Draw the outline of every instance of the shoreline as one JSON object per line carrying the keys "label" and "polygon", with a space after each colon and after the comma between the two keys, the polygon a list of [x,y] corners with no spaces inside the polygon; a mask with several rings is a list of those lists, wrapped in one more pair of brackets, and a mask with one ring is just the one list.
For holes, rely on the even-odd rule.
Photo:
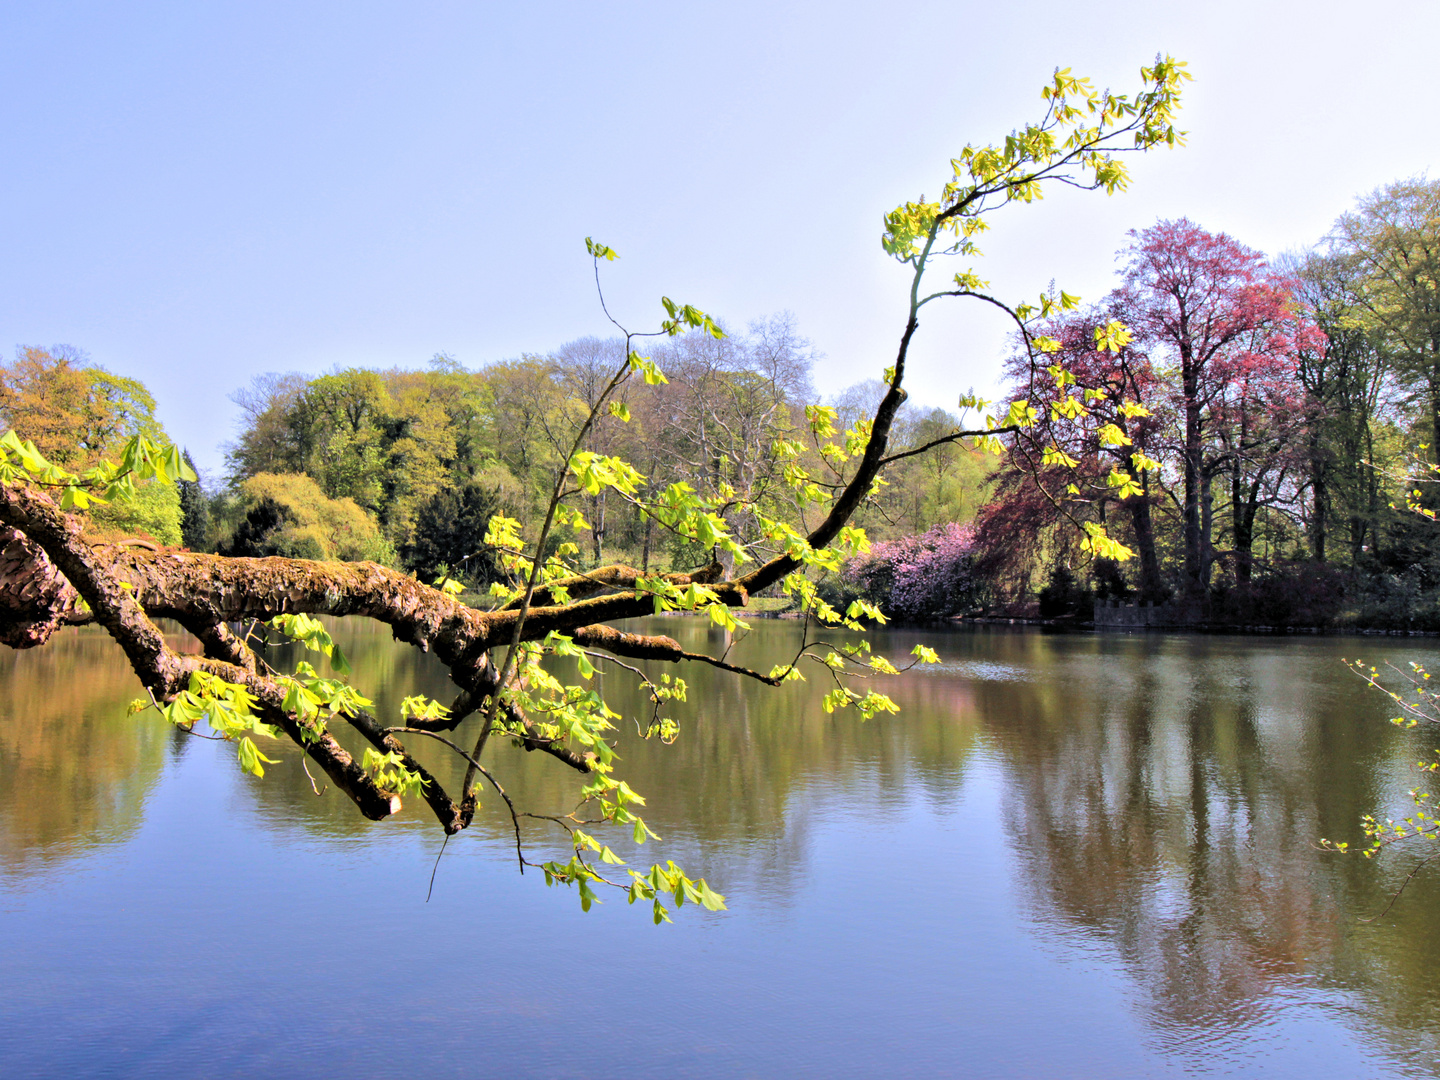
{"label": "shoreline", "polygon": [[[1440,637],[1440,631],[1397,628],[1324,627],[1312,626],[1279,626],[1260,624],[1212,624],[1129,626],[1099,626],[1092,620],[1012,616],[955,616],[926,620],[890,620],[886,627],[955,628],[993,626],[1028,627],[1061,632],[1109,634],[1182,633],[1251,636],[1364,636],[1387,637]],[[766,611],[752,612],[742,609],[744,619],[800,619],[802,614],[792,611]],[[693,614],[686,611],[671,614]]]}

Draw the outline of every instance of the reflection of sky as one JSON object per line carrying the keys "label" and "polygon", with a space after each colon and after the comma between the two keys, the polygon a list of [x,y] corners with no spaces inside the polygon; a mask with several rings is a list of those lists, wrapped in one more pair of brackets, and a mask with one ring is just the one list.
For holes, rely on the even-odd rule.
{"label": "reflection of sky", "polygon": [[[920,705],[953,699],[974,712],[973,676],[929,673],[899,687],[913,707],[874,724],[842,772],[821,756],[802,764],[765,829],[728,835],[717,852],[682,825],[652,856],[689,862],[705,850],[732,910],[718,915],[682,910],[674,926],[652,928],[645,912],[614,898],[583,916],[572,893],[517,874],[502,830],[453,838],[439,867],[433,901],[423,901],[439,838],[413,824],[319,831],[278,810],[264,785],[237,775],[229,748],[195,741],[165,764],[136,832],[123,842],[82,856],[23,891],[0,885],[0,1053],[8,1077],[63,1075],[508,1076],[802,1076],[1149,1077],[1210,1072],[1331,1077],[1382,1076],[1394,1068],[1350,1034],[1368,1022],[1357,994],[1320,986],[1304,972],[1277,972],[1261,992],[1200,1016],[1153,1001],[1158,982],[1128,951],[1111,926],[1064,915],[1036,888],[1049,872],[1022,846],[1015,797],[1026,768],[1062,778],[1067,792],[1099,779],[1101,816],[1120,814],[1131,747],[1118,738],[1096,744],[1094,759],[1039,757],[1010,717],[987,713],[978,751],[935,756],[923,747],[957,723]],[[1167,658],[1155,676],[1158,709],[1143,782],[1159,802],[1160,821],[1188,813],[1185,664]],[[1194,912],[1183,843],[1116,897],[1116,919],[1138,917],[1152,945]],[[1135,671],[1066,656],[1056,645],[1060,703],[1079,708],[1084,670],[1105,701],[1104,730],[1113,733]],[[1248,842],[1253,825],[1227,788],[1211,778],[1212,834]],[[950,665],[1035,673],[1040,657],[963,658],[991,645],[953,637]],[[1061,736],[1086,721],[1072,710],[1057,719]],[[827,720],[837,741],[854,719]],[[1263,733],[1289,727],[1259,719]]]}
{"label": "reflection of sky", "polygon": [[658,929],[616,900],[582,916],[571,896],[514,875],[500,843],[451,843],[430,905],[422,902],[435,845],[404,835],[392,842],[315,840],[303,832],[263,827],[254,814],[217,815],[216,793],[243,783],[216,755],[191,754],[165,777],[136,840],[86,865],[29,902],[7,897],[6,981],[22,989],[0,1006],[0,1047],[9,1075],[86,1075],[104,1052],[107,1075],[259,1074],[379,1076],[409,1074],[419,1054],[429,1074],[517,1076],[911,1075],[1044,1076],[1150,1076],[1165,1071],[1126,1010],[1124,977],[1110,964],[1040,950],[1014,918],[1005,839],[996,826],[997,767],[990,761],[943,816],[915,806],[877,825],[862,805],[812,815],[800,902],[774,907],[761,895],[731,894],[732,912],[717,917],[684,912],[677,925]]}
{"label": "reflection of sky", "polygon": [[956,677],[976,681],[993,682],[1026,681],[1030,675],[1024,668],[1014,665],[981,660],[967,660],[965,661],[943,661],[938,664],[917,670],[918,675],[931,677],[940,676]]}

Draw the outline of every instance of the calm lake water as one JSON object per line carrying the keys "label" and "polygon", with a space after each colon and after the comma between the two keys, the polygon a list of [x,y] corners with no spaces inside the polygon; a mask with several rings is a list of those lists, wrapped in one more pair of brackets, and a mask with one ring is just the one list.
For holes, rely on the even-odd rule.
{"label": "calm lake water", "polygon": [[[1197,1074],[1355,1078],[1440,1075],[1440,877],[1422,874],[1386,916],[1367,925],[1411,864],[1336,858],[1317,849],[1318,837],[1356,840],[1360,813],[1401,808],[1434,735],[1393,729],[1383,700],[1342,667],[1341,656],[1427,662],[1436,643],[1368,639],[1060,636],[1024,631],[899,631],[872,635],[876,650],[901,657],[919,640],[938,650],[944,663],[888,681],[902,713],[868,722],[819,710],[820,682],[774,690],[695,668],[674,747],[624,739],[622,774],[649,799],[648,819],[664,841],[614,846],[636,864],[672,857],[728,896],[726,913],[685,908],[665,927],[617,895],[583,915],[573,892],[516,872],[509,826],[488,798],[481,822],[448,844],[429,903],[425,894],[442,836],[419,800],[387,824],[367,823],[331,791],[316,799],[291,751],[259,781],[239,774],[232,748],[170,731],[153,713],[125,718],[138,685],[103,633],[70,630],[32,653],[0,652],[0,1072],[5,1077],[1148,1077]],[[449,700],[441,666],[361,623],[336,630],[382,716],[416,689]],[[569,809],[581,779],[552,760],[500,746],[489,751],[515,799],[533,810]],[[765,669],[798,643],[795,624],[761,621],[733,657]],[[699,620],[669,619],[663,628],[695,649],[715,645]],[[608,700],[634,714],[637,699],[615,669],[602,678]],[[535,827],[531,853],[560,852],[553,835]],[[458,771],[420,746],[447,778]]]}

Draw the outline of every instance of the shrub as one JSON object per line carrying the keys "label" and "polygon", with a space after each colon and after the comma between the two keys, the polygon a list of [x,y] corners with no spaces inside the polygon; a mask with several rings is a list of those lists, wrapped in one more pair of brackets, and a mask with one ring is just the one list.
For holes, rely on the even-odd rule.
{"label": "shrub", "polygon": [[174,485],[151,480],[137,484],[135,498],[127,500],[95,505],[89,512],[90,531],[106,538],[142,535],[168,546],[179,546],[182,541],[182,514],[180,497]]}
{"label": "shrub", "polygon": [[260,473],[241,484],[242,501],[249,506],[229,541],[221,544],[221,554],[236,556],[260,556],[273,555],[322,560],[396,562],[394,550],[381,534],[377,523],[351,499],[327,499],[313,479],[306,475]]}
{"label": "shrub", "polygon": [[925,533],[873,544],[869,553],[849,559],[841,575],[841,587],[873,602],[889,616],[900,618],[947,617],[976,605],[979,583],[973,567],[974,526],[949,523],[935,526]]}
{"label": "shrub", "polygon": [[1210,621],[1223,624],[1272,626],[1327,627],[1338,619],[1350,588],[1349,572],[1335,566],[1308,562],[1275,565],[1270,573],[1243,584],[1222,583],[1212,592]]}

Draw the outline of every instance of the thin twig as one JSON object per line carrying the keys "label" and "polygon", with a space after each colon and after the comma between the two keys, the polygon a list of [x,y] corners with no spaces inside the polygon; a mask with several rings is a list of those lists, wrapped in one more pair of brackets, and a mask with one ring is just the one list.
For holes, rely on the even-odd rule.
{"label": "thin twig", "polygon": [[426,904],[430,902],[436,875],[438,871],[438,867],[447,845],[450,833],[446,833],[443,840],[434,865],[432,868],[432,873],[427,891]]}
{"label": "thin twig", "polygon": [[[317,788],[315,780],[313,776],[309,771],[305,755],[303,753],[300,758],[302,766],[316,796],[319,797],[323,795],[325,790],[328,790],[328,784],[323,788]],[[433,884],[433,873],[432,875],[432,886]]]}
{"label": "thin twig", "polygon": [[451,740],[437,733],[420,728],[402,727],[392,727],[384,729],[387,734],[396,732],[417,733],[438,741],[449,747],[468,762],[473,769],[487,780],[505,802],[511,815],[516,838],[517,857],[522,875],[527,864],[523,854],[523,847],[516,808],[508,795],[492,774],[469,754]]}
{"label": "thin twig", "polygon": [[1421,869],[1440,854],[1439,852],[1421,859],[1416,865],[1394,893],[1383,910],[1371,918],[1359,918],[1359,922],[1367,924],[1372,923],[1385,916],[1393,907],[1407,887]]}

